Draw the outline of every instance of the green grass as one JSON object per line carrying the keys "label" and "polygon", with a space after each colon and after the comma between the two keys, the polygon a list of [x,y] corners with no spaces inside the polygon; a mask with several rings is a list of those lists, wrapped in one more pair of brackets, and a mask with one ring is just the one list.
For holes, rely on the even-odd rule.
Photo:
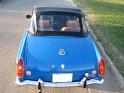
{"label": "green grass", "polygon": [[[93,28],[94,32],[98,38],[101,42],[105,49],[107,53],[115,64],[119,70],[122,75],[124,76],[124,57],[123,59],[124,51],[124,0],[73,0],[81,7],[83,7],[84,11],[85,11],[87,16],[90,16],[87,18],[90,25]],[[92,16],[90,15],[94,15],[93,19]],[[120,59],[121,55],[123,57]]]}

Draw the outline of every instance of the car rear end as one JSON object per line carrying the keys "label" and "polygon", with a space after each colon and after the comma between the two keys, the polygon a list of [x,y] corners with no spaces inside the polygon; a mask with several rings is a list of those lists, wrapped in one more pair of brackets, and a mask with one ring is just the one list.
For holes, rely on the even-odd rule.
{"label": "car rear end", "polygon": [[17,79],[16,83],[20,85],[24,85],[29,84],[38,85],[38,82],[43,83],[45,87],[46,86],[66,87],[71,86],[79,86],[84,85],[85,82],[88,86],[88,84],[92,84],[95,83],[100,84],[104,82],[103,77],[105,73],[105,63],[98,50],[92,40],[90,36],[89,36],[85,38],[66,36],[54,36],[36,37],[29,35],[27,39],[27,43],[25,54],[26,58],[19,58],[17,61]]}

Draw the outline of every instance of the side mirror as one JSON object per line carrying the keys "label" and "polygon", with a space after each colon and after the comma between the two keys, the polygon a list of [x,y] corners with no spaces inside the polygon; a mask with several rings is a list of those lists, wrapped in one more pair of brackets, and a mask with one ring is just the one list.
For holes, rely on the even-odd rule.
{"label": "side mirror", "polygon": [[26,15],[26,18],[30,19],[32,16],[33,15]]}

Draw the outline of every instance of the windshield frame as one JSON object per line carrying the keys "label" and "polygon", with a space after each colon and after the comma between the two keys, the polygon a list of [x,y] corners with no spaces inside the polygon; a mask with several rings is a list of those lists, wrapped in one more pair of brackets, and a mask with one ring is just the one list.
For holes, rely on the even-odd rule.
{"label": "windshield frame", "polygon": [[61,36],[83,36],[83,28],[82,19],[82,15],[76,13],[68,12],[61,12],[57,11],[59,12],[55,11],[54,12],[52,11],[44,11],[46,12],[37,13],[36,16],[36,23],[38,27],[38,22],[40,15],[68,15],[77,16],[79,18],[80,28],[80,32],[69,32],[55,31],[39,31],[37,28],[36,35],[40,35],[45,36],[43,35],[52,36],[50,35],[54,36],[58,36],[56,35]]}

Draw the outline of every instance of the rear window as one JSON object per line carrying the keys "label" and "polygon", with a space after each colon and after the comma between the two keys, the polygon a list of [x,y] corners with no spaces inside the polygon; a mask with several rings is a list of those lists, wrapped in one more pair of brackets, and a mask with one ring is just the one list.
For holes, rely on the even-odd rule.
{"label": "rear window", "polygon": [[48,32],[46,31],[50,32],[53,31],[56,32],[54,31],[58,32],[56,31],[61,32],[80,32],[81,31],[80,24],[78,16],[68,15],[40,15],[37,21],[38,31],[42,32],[43,31]]}

